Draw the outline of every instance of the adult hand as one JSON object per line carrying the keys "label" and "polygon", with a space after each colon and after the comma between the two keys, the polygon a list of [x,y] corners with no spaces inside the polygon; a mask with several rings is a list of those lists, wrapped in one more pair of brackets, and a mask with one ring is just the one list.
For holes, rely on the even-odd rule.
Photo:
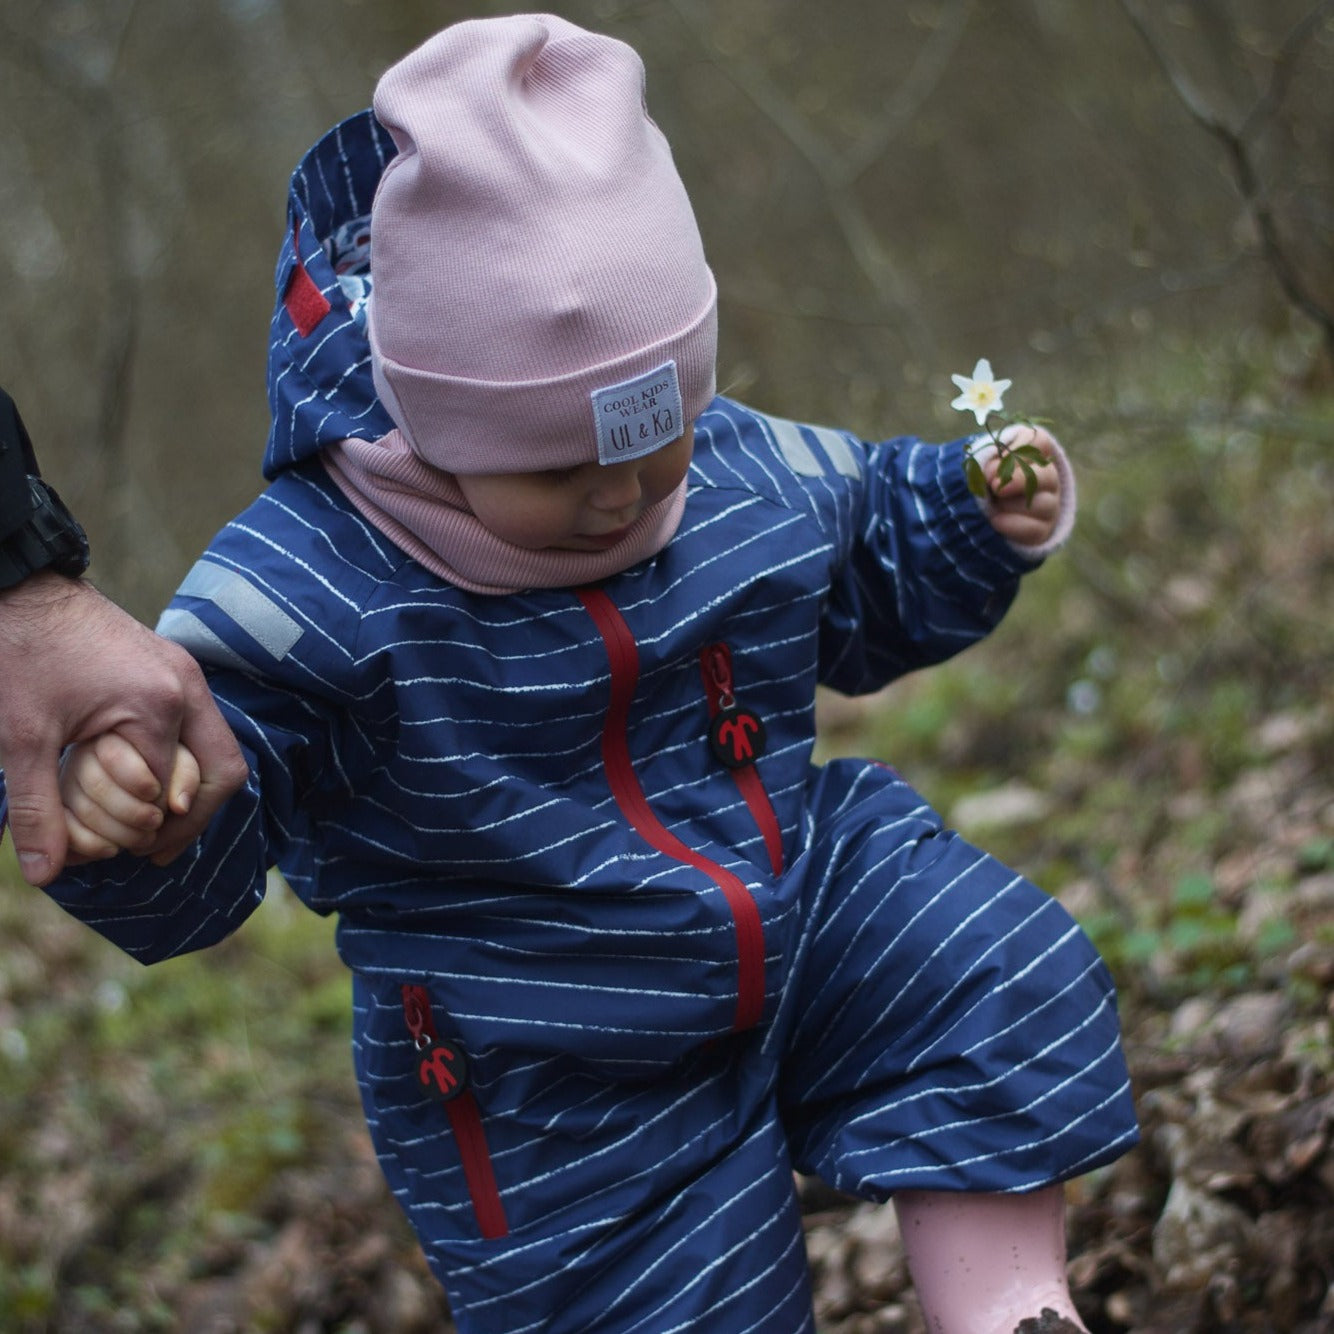
{"label": "adult hand", "polygon": [[186,814],[169,813],[145,853],[160,863],[173,859],[199,835],[215,811],[243,783],[248,770],[235,740],[216,707],[198,665],[183,649],[151,632],[85,582],[45,572],[0,593],[0,764],[5,772],[10,827],[23,876],[34,885],[45,885],[65,868],[68,852],[66,826],[58,785],[58,763],[64,746],[114,730],[139,751],[165,790],[179,741],[197,757],[201,772],[200,790]]}

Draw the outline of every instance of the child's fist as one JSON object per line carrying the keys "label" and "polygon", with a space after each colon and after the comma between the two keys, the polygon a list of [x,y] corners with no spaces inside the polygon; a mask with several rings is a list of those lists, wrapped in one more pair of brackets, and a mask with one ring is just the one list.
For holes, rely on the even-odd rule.
{"label": "child's fist", "polygon": [[178,745],[173,770],[165,790],[136,748],[114,731],[70,748],[62,765],[61,785],[72,864],[114,856],[122,850],[142,855],[152,846],[167,813],[181,814],[188,810],[199,788],[200,770],[190,751]]}
{"label": "child's fist", "polygon": [[1003,484],[1000,479],[1004,455],[993,447],[979,457],[990,497],[988,515],[995,531],[1018,546],[1041,547],[1053,537],[1062,513],[1061,474],[1053,462],[1057,448],[1054,438],[1041,427],[1014,425],[1001,432],[1000,440],[1008,449],[1035,448],[1047,462],[1031,462],[1034,485],[1030,496],[1030,479],[1024,468],[1016,464],[1010,477]]}

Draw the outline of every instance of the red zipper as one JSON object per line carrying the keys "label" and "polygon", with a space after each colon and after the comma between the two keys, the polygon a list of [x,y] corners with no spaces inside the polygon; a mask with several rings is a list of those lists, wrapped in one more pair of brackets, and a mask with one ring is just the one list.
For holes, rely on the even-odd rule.
{"label": "red zipper", "polygon": [[[459,1148],[465,1179],[480,1232],[484,1239],[495,1240],[508,1236],[508,1226],[485,1136],[480,1109],[470,1087],[466,1084],[443,1103]],[[414,1042],[419,1049],[440,1044],[433,1017],[429,993],[424,986],[404,985],[402,991],[405,1022]]]}
{"label": "red zipper", "polygon": [[638,654],[634,637],[612,600],[602,590],[585,588],[576,592],[604,640],[611,671],[611,697],[602,737],[602,757],[608,780],[621,812],[641,836],[656,850],[706,874],[720,889],[729,905],[736,933],[738,960],[737,1002],[733,1022],[734,1032],[754,1027],[762,1015],[764,996],[764,939],[759,910],[743,882],[733,873],[684,844],[659,821],[648,803],[635,772],[628,748],[628,720],[638,677]]}
{"label": "red zipper", "polygon": [[[728,767],[762,834],[774,876],[782,875],[783,853],[781,828],[757,768],[753,761]],[[701,668],[711,721],[723,712],[733,710],[736,705],[733,680],[731,652],[727,644],[720,642],[705,647],[700,654]]]}

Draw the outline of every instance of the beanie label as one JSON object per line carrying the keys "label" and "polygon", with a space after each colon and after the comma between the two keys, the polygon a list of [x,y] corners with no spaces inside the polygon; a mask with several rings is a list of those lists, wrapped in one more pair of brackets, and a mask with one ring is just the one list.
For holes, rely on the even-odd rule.
{"label": "beanie label", "polygon": [[683,431],[682,402],[675,360],[627,381],[592,391],[591,398],[595,422],[599,463],[609,465],[641,457],[675,440]]}

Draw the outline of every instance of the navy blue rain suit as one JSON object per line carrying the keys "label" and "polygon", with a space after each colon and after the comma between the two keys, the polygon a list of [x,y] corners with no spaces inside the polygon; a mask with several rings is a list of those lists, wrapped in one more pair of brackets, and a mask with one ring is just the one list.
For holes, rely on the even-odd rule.
{"label": "navy blue rain suit", "polygon": [[273,863],[313,910],[339,915],[338,950],[354,975],[356,1070],[376,1151],[466,1334],[814,1330],[793,1168],[874,1200],[900,1189],[1024,1191],[1076,1175],[1119,1156],[1137,1135],[1110,976],[1058,902],[957,837],[891,768],[869,762],[812,763],[816,683],[860,693],[963,649],[997,624],[1030,563],[995,533],[964,484],[961,444],[878,443],[770,417],[720,397],[698,419],[684,520],[664,551],[595,587],[479,597],[436,579],[361,518],[324,471],[320,447],[347,436],[376,440],[393,426],[374,395],[353,270],[339,277],[330,262],[366,216],[390,143],[366,113],[330,131],[295,172],[273,324],[268,490],[217,536],[183,582],[159,627],[197,654],[250,762],[251,776],[192,851],[167,869],[125,857],[68,874],[48,891],[66,908],[145,963],[207,946],[232,933],[260,902]]}

